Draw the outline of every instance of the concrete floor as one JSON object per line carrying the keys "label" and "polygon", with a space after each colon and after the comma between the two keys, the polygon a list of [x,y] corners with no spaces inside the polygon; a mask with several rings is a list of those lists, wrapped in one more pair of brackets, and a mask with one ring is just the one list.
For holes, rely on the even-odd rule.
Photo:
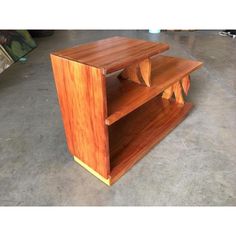
{"label": "concrete floor", "polygon": [[[218,36],[217,31],[193,32],[163,32],[158,35],[150,34],[146,31],[58,31],[51,37],[37,39],[38,47],[29,54],[26,63],[16,63],[0,75],[0,205],[139,205],[236,205],[236,55],[236,41],[231,38]],[[188,99],[196,105],[185,121],[181,124],[112,187],[107,187],[77,164],[73,160],[68,152],[49,59],[49,53],[55,50],[107,37],[115,35],[119,35],[169,43],[171,48],[167,54],[204,61],[204,67],[192,75],[192,82]]]}

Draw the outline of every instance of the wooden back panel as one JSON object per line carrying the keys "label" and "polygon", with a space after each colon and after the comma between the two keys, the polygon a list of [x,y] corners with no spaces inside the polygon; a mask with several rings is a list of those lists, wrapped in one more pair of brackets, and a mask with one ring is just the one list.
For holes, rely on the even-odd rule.
{"label": "wooden back panel", "polygon": [[55,82],[61,110],[66,136],[68,147],[72,155],[77,157],[105,178],[108,178],[110,171],[108,137],[108,131],[104,122],[107,115],[105,82],[105,79],[100,69],[92,67],[51,54],[51,58]]}

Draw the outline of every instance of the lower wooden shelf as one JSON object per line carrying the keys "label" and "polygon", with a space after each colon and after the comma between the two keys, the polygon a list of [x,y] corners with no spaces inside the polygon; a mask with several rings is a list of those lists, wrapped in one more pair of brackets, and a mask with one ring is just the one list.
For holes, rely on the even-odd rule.
{"label": "lower wooden shelf", "polygon": [[183,105],[178,104],[173,100],[169,100],[163,99],[159,96],[157,96],[111,126],[109,126],[109,137],[110,159],[110,166],[111,170],[109,179],[106,179],[98,174],[75,157],[76,161],[106,184],[110,185],[117,181],[122,176],[156,144],[159,142],[183,120],[192,108],[192,103],[186,103]]}
{"label": "lower wooden shelf", "polygon": [[173,129],[181,122],[192,108],[192,103],[185,103],[184,105],[180,105],[175,102],[163,99],[159,96],[153,99],[136,110],[109,127],[110,152],[111,172],[111,183],[115,182],[120,177],[150,150],[153,146],[159,142]]}

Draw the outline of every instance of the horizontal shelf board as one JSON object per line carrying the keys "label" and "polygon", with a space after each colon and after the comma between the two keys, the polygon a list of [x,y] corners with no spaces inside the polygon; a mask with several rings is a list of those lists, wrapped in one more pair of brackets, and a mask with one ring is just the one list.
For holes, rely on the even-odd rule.
{"label": "horizontal shelf board", "polygon": [[131,64],[165,51],[169,49],[168,44],[148,41],[137,39],[116,36],[81,45],[79,45],[69,48],[57,51],[51,54],[58,56],[66,58],[70,60],[76,61],[90,66],[98,68],[102,70],[103,74],[111,73],[126,67]]}
{"label": "horizontal shelf board", "polygon": [[192,104],[186,103],[183,105],[176,104],[175,101],[170,101],[163,99],[160,96],[156,97],[122,119],[109,128],[110,151],[111,181],[113,183],[132,167],[135,163],[143,157],[153,146],[159,142],[173,129],[181,122],[192,108]]}
{"label": "horizontal shelf board", "polygon": [[151,81],[151,87],[147,87],[144,85],[140,85],[131,81],[127,80],[119,80],[116,76],[108,77],[106,81],[107,85],[107,98],[108,116],[105,121],[106,125],[111,125],[134,110],[162,92],[164,90],[174,83],[193,71],[202,65],[201,62],[166,56],[156,56],[151,59],[152,66]]}

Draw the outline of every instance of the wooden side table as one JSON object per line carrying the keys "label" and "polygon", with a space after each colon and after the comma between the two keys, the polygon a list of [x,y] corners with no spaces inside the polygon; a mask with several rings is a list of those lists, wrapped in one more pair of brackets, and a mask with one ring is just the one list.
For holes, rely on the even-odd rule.
{"label": "wooden side table", "polygon": [[182,91],[187,95],[190,84],[189,74],[203,64],[201,62],[160,55],[157,55],[169,49],[167,44],[122,37],[113,37],[51,53],[51,58],[56,87],[63,120],[68,147],[75,160],[86,169],[108,185],[112,184],[126,172],[156,144],[183,120],[192,107],[191,103],[185,103],[183,98]]}

